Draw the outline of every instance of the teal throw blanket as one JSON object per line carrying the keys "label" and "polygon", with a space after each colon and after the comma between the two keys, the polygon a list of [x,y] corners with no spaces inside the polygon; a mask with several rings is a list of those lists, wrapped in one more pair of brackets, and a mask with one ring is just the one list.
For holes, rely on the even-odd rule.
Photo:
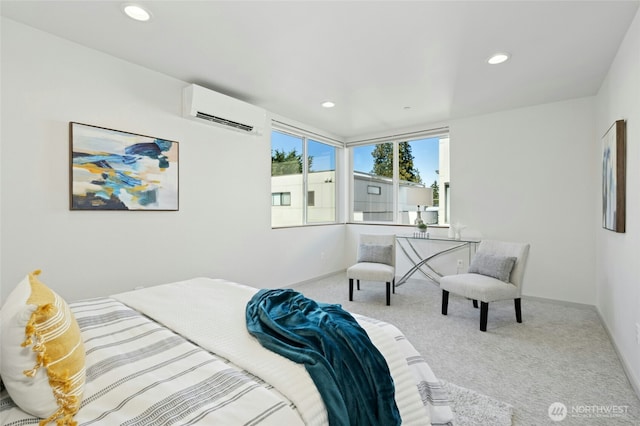
{"label": "teal throw blanket", "polygon": [[246,309],[247,330],[265,347],[295,362],[304,364],[322,397],[328,412],[329,425],[334,426],[351,425],[374,426],[401,425],[401,419],[394,397],[394,384],[385,359],[372,343],[365,331],[350,314],[337,305],[318,303],[291,289],[261,290],[248,302]]}

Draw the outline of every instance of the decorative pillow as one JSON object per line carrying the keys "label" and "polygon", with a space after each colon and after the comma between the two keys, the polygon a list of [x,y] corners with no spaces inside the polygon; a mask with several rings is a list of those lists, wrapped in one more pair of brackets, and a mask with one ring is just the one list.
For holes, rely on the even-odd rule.
{"label": "decorative pillow", "polygon": [[386,264],[392,266],[393,266],[392,255],[392,245],[361,244],[360,244],[358,252],[358,256],[357,263],[363,262],[378,263]]}
{"label": "decorative pillow", "polygon": [[510,275],[516,261],[516,257],[510,257],[493,255],[481,253],[476,253],[469,267],[468,272],[489,276],[508,283],[510,278]]}
{"label": "decorative pillow", "polygon": [[1,358],[0,372],[4,385],[14,402],[25,412],[45,419],[40,424],[55,422],[59,425],[76,425],[73,416],[79,410],[85,379],[85,351],[78,324],[65,301],[58,295],[38,280],[39,270],[28,275],[13,291],[6,300],[1,312]]}

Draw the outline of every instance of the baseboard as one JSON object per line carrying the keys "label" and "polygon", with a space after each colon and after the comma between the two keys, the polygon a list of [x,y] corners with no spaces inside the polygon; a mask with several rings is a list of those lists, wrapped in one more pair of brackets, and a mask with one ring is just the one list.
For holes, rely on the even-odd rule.
{"label": "baseboard", "polygon": [[607,324],[601,314],[600,310],[596,308],[596,311],[605,330],[619,359],[620,360],[628,380],[631,386],[634,390],[639,400],[640,398],[640,382],[639,378],[634,375],[632,370],[629,365],[630,365],[624,355],[620,352],[617,344],[612,333],[611,333]]}
{"label": "baseboard", "polygon": [[326,278],[339,274],[344,273],[345,269],[335,271],[312,278],[283,286],[282,288],[290,288],[297,287],[302,285],[320,280]]}
{"label": "baseboard", "polygon": [[545,298],[541,297],[523,295],[522,298],[524,300],[532,300],[541,301],[549,303],[581,309],[592,310],[597,310],[595,306],[590,304],[586,304],[575,302],[566,301],[554,299]]}

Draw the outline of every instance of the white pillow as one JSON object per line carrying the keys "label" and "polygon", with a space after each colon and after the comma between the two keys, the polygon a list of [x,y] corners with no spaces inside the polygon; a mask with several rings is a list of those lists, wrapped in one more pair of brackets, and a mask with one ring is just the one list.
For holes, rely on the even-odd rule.
{"label": "white pillow", "polygon": [[36,278],[40,271],[35,271],[23,279],[7,298],[0,312],[1,321],[0,330],[0,374],[5,387],[14,402],[25,412],[61,424],[72,424],[73,416],[79,408],[85,379],[85,352],[79,327],[66,302],[59,296]]}
{"label": "white pillow", "polygon": [[392,245],[363,244],[362,244],[360,244],[358,252],[358,256],[357,263],[363,262],[378,263],[386,264],[392,266],[393,266],[392,252],[393,248]]}
{"label": "white pillow", "polygon": [[516,257],[499,256],[481,253],[477,253],[470,264],[468,271],[470,273],[475,273],[492,277],[505,282],[509,283],[510,279],[510,275],[516,261]]}

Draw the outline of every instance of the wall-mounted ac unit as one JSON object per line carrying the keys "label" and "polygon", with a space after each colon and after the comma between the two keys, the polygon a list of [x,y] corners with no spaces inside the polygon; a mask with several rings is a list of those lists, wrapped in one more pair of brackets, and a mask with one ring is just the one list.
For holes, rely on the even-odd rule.
{"label": "wall-mounted ac unit", "polygon": [[211,90],[197,85],[193,84],[186,87],[183,91],[183,116],[203,123],[214,124],[228,129],[237,131],[248,134],[261,134],[266,122],[266,111],[261,108],[220,93]]}

